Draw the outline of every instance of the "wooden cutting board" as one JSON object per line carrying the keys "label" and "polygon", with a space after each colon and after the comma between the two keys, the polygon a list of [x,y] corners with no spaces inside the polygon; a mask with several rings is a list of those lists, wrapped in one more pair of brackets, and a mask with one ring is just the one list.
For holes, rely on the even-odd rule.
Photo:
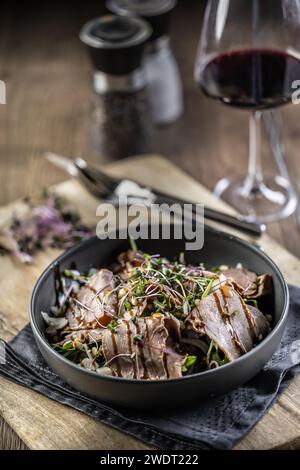
{"label": "wooden cutting board", "polygon": [[[128,436],[76,411],[52,401],[41,395],[0,377],[0,414],[6,422],[18,435],[23,442],[31,449],[146,449],[150,447],[134,438]],[[0,336],[9,341],[28,321],[28,304],[31,291],[36,279],[45,267],[60,253],[56,250],[50,250],[39,254],[36,258],[36,264],[32,266],[22,265],[18,260],[7,257],[0,257]],[[143,183],[188,199],[203,203],[216,208],[232,212],[225,203],[215,198],[209,191],[166,160],[157,156],[147,156],[121,161],[107,168],[114,175],[131,177]],[[243,449],[300,448],[300,375],[253,429],[235,448]],[[90,195],[75,180],[69,180],[55,187],[56,191],[68,198],[75,205],[82,216],[84,223],[96,225],[95,209],[99,202]],[[289,282],[300,286],[300,261],[265,234],[259,241],[262,248],[271,256],[281,269]],[[11,216],[13,210],[21,210],[22,202],[16,202],[0,209],[0,221]]]}

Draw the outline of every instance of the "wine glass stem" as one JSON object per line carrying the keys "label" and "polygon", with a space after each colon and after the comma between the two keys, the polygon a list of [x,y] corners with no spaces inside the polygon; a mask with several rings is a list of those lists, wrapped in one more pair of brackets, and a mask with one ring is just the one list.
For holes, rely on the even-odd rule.
{"label": "wine glass stem", "polygon": [[261,111],[256,111],[250,114],[249,129],[249,152],[248,171],[243,187],[242,191],[244,196],[248,197],[258,192],[263,181],[262,165],[261,158]]}

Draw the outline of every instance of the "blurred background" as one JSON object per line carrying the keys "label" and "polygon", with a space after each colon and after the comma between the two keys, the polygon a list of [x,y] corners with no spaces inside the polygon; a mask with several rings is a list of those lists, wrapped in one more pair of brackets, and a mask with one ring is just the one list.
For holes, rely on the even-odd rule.
{"label": "blurred background", "polygon": [[[78,36],[81,27],[88,20],[107,12],[104,1],[75,2],[54,0],[50,2],[24,2],[10,1],[1,5],[0,24],[0,80],[4,80],[7,88],[6,105],[0,105],[0,206],[18,198],[31,195],[52,184],[66,179],[66,174],[44,162],[43,154],[49,150],[63,155],[85,157],[88,161],[100,164],[109,161],[106,155],[101,155],[91,146],[88,129],[92,86],[92,67],[85,49]],[[184,102],[184,114],[172,124],[155,129],[151,141],[151,152],[162,154],[211,189],[222,176],[236,172],[242,173],[246,172],[248,144],[248,114],[219,104],[205,97],[194,80],[194,65],[206,0],[180,0],[172,15],[171,28],[172,47],[178,63],[183,84]],[[300,142],[299,129],[299,107],[287,106],[283,111],[287,157],[290,170],[299,180],[300,174],[298,155]],[[297,253],[298,232],[288,230],[290,220],[272,225],[272,235],[281,241],[293,252]],[[270,167],[274,164],[268,149],[264,149],[264,163]]]}

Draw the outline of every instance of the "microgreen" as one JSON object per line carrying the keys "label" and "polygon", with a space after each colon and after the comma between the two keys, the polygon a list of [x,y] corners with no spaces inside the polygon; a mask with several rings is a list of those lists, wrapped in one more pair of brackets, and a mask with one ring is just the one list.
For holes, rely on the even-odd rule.
{"label": "microgreen", "polygon": [[213,285],[213,284],[215,280],[215,278],[211,278],[203,293],[201,297],[201,300],[205,299],[209,294]]}
{"label": "microgreen", "polygon": [[243,299],[246,304],[252,305],[256,308],[258,308],[258,304],[256,299]]}
{"label": "microgreen", "polygon": [[118,327],[118,323],[117,321],[113,319],[107,326],[107,327],[111,332],[115,332],[116,328]]}
{"label": "microgreen", "polygon": [[195,363],[197,359],[197,356],[192,355],[188,355],[182,367],[182,372],[187,372]]}
{"label": "microgreen", "polygon": [[133,251],[137,251],[137,246],[136,241],[132,238],[130,236],[129,240],[130,246],[132,250]]}

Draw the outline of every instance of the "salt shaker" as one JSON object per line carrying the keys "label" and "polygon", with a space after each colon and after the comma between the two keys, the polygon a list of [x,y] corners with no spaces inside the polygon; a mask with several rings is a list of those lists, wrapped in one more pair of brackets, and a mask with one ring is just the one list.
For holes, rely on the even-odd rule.
{"label": "salt shaker", "polygon": [[176,120],[183,113],[183,102],[182,85],[180,76],[178,66],[170,46],[170,39],[168,35],[171,12],[174,8],[177,0],[107,0],[107,6],[109,10],[116,14],[128,17],[140,17],[146,20],[151,24],[153,31],[147,46],[144,62],[144,66],[147,82],[147,87],[150,103],[150,108],[154,122],[159,125],[168,124]]}
{"label": "salt shaker", "polygon": [[149,145],[151,133],[151,118],[148,107],[148,101],[145,91],[145,75],[142,65],[142,58],[145,44],[151,35],[152,30],[148,23],[141,19],[108,15],[90,21],[84,25],[80,33],[80,38],[88,47],[94,69],[93,74],[93,85],[94,89],[91,119],[91,137],[94,148],[104,157],[116,159],[149,151]]}

